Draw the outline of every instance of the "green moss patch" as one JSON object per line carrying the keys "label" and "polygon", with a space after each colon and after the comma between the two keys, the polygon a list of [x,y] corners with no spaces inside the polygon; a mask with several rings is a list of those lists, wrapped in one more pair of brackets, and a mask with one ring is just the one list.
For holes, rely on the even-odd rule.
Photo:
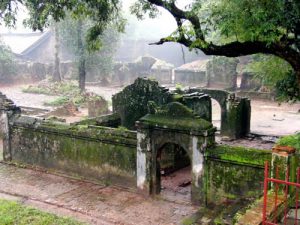
{"label": "green moss patch", "polygon": [[225,145],[218,145],[211,148],[210,149],[209,147],[205,153],[207,158],[212,158],[221,160],[226,161],[234,162],[240,164],[244,164],[262,167],[264,166],[265,161],[271,161],[272,153],[270,150],[263,150],[252,148],[241,147]]}
{"label": "green moss patch", "polygon": [[190,130],[203,131],[208,129],[213,128],[212,124],[205,120],[198,118],[188,118],[182,117],[174,118],[162,115],[155,115],[149,114],[142,118],[140,121],[147,124],[151,126],[165,127],[166,128],[180,130]]}

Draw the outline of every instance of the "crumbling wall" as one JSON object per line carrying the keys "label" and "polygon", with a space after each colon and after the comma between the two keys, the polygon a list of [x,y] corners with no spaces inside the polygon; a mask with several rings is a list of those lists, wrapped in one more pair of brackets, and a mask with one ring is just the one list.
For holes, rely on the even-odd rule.
{"label": "crumbling wall", "polygon": [[246,98],[240,98],[235,96],[235,94],[224,90],[204,89],[194,88],[189,89],[185,93],[191,94],[197,92],[206,94],[210,97],[214,99],[220,104],[221,112],[221,134],[222,138],[230,140],[240,138],[249,134],[250,132],[251,111],[251,107],[250,100]]}
{"label": "crumbling wall", "polygon": [[162,105],[166,104],[171,101],[171,95],[166,88],[159,86],[157,81],[155,81],[143,78],[137,78],[133,84],[126,87],[121,92],[117,94],[112,97],[113,112],[119,114],[121,119],[121,125],[129,129],[135,129],[135,122],[139,119],[144,116],[148,113],[148,101],[153,101],[158,105]]}
{"label": "crumbling wall", "polygon": [[70,125],[39,120],[31,117],[20,116],[13,121],[10,126],[10,149],[5,153],[10,155],[10,159],[14,162],[35,165],[66,172],[102,182],[106,184],[116,184],[128,187],[135,187],[136,183],[135,173],[136,169],[136,133],[131,131],[121,130],[105,127],[81,125]]}

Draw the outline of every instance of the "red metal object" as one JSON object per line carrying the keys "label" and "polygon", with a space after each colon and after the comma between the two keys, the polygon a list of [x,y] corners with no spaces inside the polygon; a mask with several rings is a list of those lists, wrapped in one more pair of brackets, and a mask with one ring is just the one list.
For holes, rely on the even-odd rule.
{"label": "red metal object", "polygon": [[[298,190],[300,187],[300,168],[297,169],[297,179],[296,183],[289,181],[289,175],[290,173],[289,168],[286,169],[285,174],[285,179],[281,180],[279,177],[279,169],[276,165],[275,172],[275,178],[269,177],[269,166],[268,162],[265,163],[264,180],[264,194],[262,216],[263,221],[262,224],[265,225],[277,225],[281,218],[278,218],[279,214],[278,209],[279,203],[279,189],[280,184],[284,193],[284,197],[280,200],[284,207],[283,224],[287,225],[287,216],[289,208],[288,200],[289,194],[289,187],[295,187],[295,217],[294,224],[296,225],[298,224],[297,215],[298,217],[297,211],[299,207],[298,199],[299,195]],[[269,184],[273,184],[275,188],[274,189],[274,202],[273,199],[268,199],[268,188]],[[269,210],[272,209],[273,220],[272,221],[268,218],[267,211],[267,207],[269,207]]]}

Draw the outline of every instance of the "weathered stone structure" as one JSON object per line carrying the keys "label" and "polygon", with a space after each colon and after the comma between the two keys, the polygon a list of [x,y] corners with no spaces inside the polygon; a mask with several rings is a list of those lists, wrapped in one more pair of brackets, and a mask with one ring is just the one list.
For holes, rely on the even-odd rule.
{"label": "weathered stone structure", "polygon": [[234,93],[231,93],[227,91],[210,89],[203,89],[193,88],[186,91],[189,93],[193,93],[197,92],[205,94],[216,100],[219,104],[221,108],[221,136],[226,139],[236,139],[248,135],[250,132],[251,108],[250,101],[248,98],[244,98],[236,97]]}
{"label": "weathered stone structure", "polygon": [[193,115],[192,111],[180,103],[176,102],[173,102],[160,109],[156,109],[140,119],[137,123],[138,130],[137,137],[137,186],[139,189],[148,193],[156,194],[160,192],[160,164],[157,158],[164,145],[168,143],[174,143],[183,147],[189,156],[192,166],[192,199],[196,202],[204,202],[205,196],[204,191],[204,152],[206,148],[214,144],[214,129],[211,123],[208,122]]}
{"label": "weathered stone structure", "polygon": [[[240,198],[252,196],[260,193],[259,182],[261,180],[263,161],[271,158],[270,152],[250,149],[237,149],[224,146],[215,146],[214,139],[215,129],[209,120],[211,115],[210,110],[211,106],[210,96],[217,98],[208,92],[204,94],[202,90],[190,90],[183,94],[172,93],[168,90],[159,86],[155,81],[139,78],[135,82],[113,97],[114,114],[88,119],[72,125],[44,120],[22,115],[20,109],[2,95],[0,96],[1,130],[1,135],[4,145],[4,159],[8,161],[36,165],[73,174],[100,181],[106,184],[114,184],[138,189],[147,194],[159,194],[161,186],[160,177],[160,170],[166,163],[170,163],[173,169],[178,169],[191,164],[192,189],[192,198],[195,203],[208,204],[225,201],[230,197]],[[219,99],[230,111],[226,112],[229,118],[239,117],[244,110],[241,103],[232,100],[229,94],[221,92]],[[162,159],[161,154],[168,150],[170,151]],[[165,147],[172,143],[177,147]],[[232,129],[243,130],[237,126]],[[243,126],[238,122],[233,122],[238,125]],[[138,130],[136,131],[130,130],[126,128]],[[241,189],[245,191],[236,191]],[[219,174],[223,174],[220,178]]]}
{"label": "weathered stone structure", "polygon": [[144,116],[148,113],[148,101],[154,101],[158,105],[162,105],[166,104],[171,101],[171,93],[168,92],[168,89],[159,86],[157,81],[150,80],[142,78],[138,78],[133,84],[126,87],[119,93],[113,96],[112,101],[113,99],[113,112],[119,114],[121,119],[121,125],[129,129],[134,129],[136,121],[140,118]]}

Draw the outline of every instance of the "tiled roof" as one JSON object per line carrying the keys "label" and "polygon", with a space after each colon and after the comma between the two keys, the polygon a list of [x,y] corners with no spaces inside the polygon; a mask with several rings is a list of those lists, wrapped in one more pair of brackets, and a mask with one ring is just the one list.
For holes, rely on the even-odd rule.
{"label": "tiled roof", "polygon": [[206,70],[206,65],[209,60],[210,59],[200,59],[202,60],[197,60],[190,63],[185,64],[175,69],[176,70],[184,70],[198,72],[202,71],[205,72]]}
{"label": "tiled roof", "polygon": [[17,54],[18,55],[22,55],[26,54],[45,41],[50,37],[51,33],[50,31],[47,31],[42,33],[40,32],[20,33],[11,33],[13,32],[4,33],[0,34],[1,39],[5,44],[9,46],[13,53]]}

